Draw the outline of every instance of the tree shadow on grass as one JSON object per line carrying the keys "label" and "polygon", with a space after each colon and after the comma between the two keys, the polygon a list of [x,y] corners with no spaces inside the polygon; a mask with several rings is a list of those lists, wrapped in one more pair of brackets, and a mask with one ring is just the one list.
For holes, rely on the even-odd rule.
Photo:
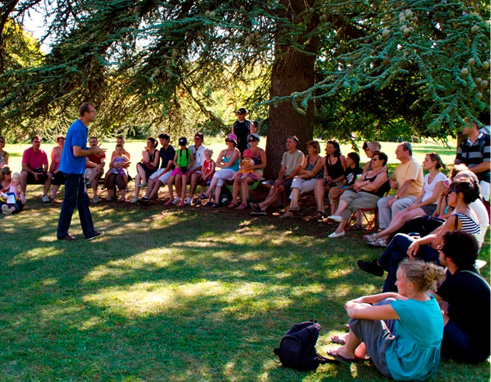
{"label": "tree shadow on grass", "polygon": [[[57,242],[53,235],[57,220],[57,210],[50,208],[32,212],[23,219],[6,221],[2,235],[5,251],[0,259],[3,272],[0,281],[2,310],[0,328],[7,347],[0,351],[0,362],[5,380],[35,379],[44,380],[247,381],[263,380],[303,381],[307,374],[279,367],[272,351],[288,328],[298,321],[316,318],[326,327],[319,342],[319,350],[325,351],[329,330],[341,331],[346,318],[343,306],[346,300],[366,293],[374,280],[352,268],[353,259],[366,251],[345,238],[328,245],[321,235],[302,224],[275,222],[271,219],[253,220],[236,214],[214,213],[212,217],[201,212],[172,210],[163,216],[149,209],[109,209],[102,206],[93,209],[94,220],[109,233],[96,241]],[[316,374],[308,374],[311,380],[385,380],[371,365],[322,365]],[[487,370],[478,366],[479,375],[487,375]],[[51,219],[42,218],[47,212]]]}

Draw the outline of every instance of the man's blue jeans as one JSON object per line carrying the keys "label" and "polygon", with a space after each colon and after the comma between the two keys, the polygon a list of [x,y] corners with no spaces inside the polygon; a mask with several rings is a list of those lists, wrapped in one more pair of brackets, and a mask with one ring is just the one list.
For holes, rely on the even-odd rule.
{"label": "man's blue jeans", "polygon": [[[378,258],[378,262],[387,273],[387,277],[384,284],[383,292],[396,292],[397,290],[395,283],[397,279],[396,274],[400,262],[401,262],[408,257],[407,253],[409,246],[416,240],[412,237],[404,234],[396,234],[387,247],[382,255]],[[416,255],[418,259],[428,262],[434,262],[439,263],[439,253],[429,245],[421,245]]]}
{"label": "man's blue jeans", "polygon": [[65,195],[61,209],[57,232],[57,239],[63,239],[67,236],[71,222],[74,209],[77,207],[82,228],[85,238],[89,238],[94,236],[95,232],[91,215],[89,208],[90,201],[86,192],[82,174],[64,174],[66,180],[65,183]]}

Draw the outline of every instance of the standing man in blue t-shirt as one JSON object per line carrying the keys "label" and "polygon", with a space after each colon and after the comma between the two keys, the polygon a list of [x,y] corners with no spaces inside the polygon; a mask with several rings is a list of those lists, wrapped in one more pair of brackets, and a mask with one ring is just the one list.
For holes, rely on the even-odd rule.
{"label": "standing man in blue t-shirt", "polygon": [[83,103],[80,107],[80,118],[75,121],[69,128],[66,137],[59,169],[64,175],[66,180],[65,185],[65,197],[61,209],[57,232],[57,236],[58,240],[67,240],[72,241],[78,239],[68,232],[71,222],[73,211],[76,205],[78,210],[81,224],[85,238],[91,240],[104,234],[104,232],[96,232],[94,229],[91,214],[89,208],[89,199],[85,189],[83,178],[86,162],[86,157],[93,154],[102,155],[105,150],[95,146],[87,148],[87,136],[88,130],[87,126],[95,120],[95,107],[89,103]]}

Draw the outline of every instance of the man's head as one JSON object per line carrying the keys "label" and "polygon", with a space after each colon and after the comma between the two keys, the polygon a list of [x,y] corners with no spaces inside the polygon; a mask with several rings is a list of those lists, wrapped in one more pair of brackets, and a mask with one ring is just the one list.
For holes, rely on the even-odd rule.
{"label": "man's head", "polygon": [[86,124],[94,121],[96,112],[95,108],[92,104],[88,103],[83,103],[80,107],[79,111],[80,113],[80,117],[84,122],[84,124]]}
{"label": "man's head", "polygon": [[197,132],[194,137],[194,141],[195,147],[198,147],[202,145],[203,143],[204,137],[203,133],[199,132]]}
{"label": "man's head", "polygon": [[244,108],[239,108],[237,112],[237,117],[240,122],[242,122],[244,121],[247,114],[247,110]]}
{"label": "man's head", "polygon": [[475,122],[471,122],[469,119],[465,119],[464,122],[463,131],[462,129],[462,134],[467,137],[471,137],[474,135],[479,134],[479,129],[476,123]]}
{"label": "man's head", "polygon": [[123,145],[124,147],[125,140],[123,136],[118,136],[116,139],[117,144]]}
{"label": "man's head", "polygon": [[297,148],[299,141],[299,139],[295,136],[289,136],[286,141],[286,146],[288,150],[293,150]]}
{"label": "man's head", "polygon": [[32,146],[34,150],[38,150],[40,148],[42,141],[42,139],[37,135],[36,135],[31,138],[31,140]]}
{"label": "man's head", "polygon": [[478,256],[479,246],[474,236],[467,232],[461,231],[449,231],[444,234],[442,243],[439,247],[439,261],[442,266],[448,266],[450,261],[454,263],[457,268],[468,269],[473,267]]}
{"label": "man's head", "polygon": [[403,162],[411,158],[412,156],[412,148],[411,144],[407,142],[404,142],[397,146],[396,151],[395,150],[396,157],[399,161]]}
{"label": "man's head", "polygon": [[89,140],[89,146],[92,147],[93,147],[97,146],[98,142],[97,138],[95,137],[90,137]]}
{"label": "man's head", "polygon": [[164,146],[164,148],[168,146],[170,141],[170,136],[166,133],[161,133],[158,138],[159,138],[160,143],[163,148]]}

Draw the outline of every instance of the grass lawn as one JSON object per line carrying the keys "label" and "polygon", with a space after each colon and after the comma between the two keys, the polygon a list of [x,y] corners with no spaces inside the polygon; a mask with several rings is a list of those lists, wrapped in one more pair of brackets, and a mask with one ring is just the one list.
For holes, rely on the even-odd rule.
{"label": "grass lawn", "polygon": [[[162,204],[153,204],[146,208],[122,203],[101,203],[91,208],[96,227],[106,231],[106,235],[94,241],[58,242],[55,236],[60,203],[41,204],[42,186],[28,186],[28,208],[19,215],[0,217],[2,244],[0,252],[0,381],[381,381],[387,381],[370,362],[347,365],[321,365],[317,372],[303,373],[281,367],[272,350],[293,323],[314,318],[324,326],[316,349],[322,354],[335,345],[329,343],[329,336],[343,332],[347,318],[343,305],[348,299],[380,291],[384,280],[359,271],[356,266],[356,259],[369,260],[379,255],[381,250],[366,248],[358,232],[336,240],[325,239],[332,227],[298,218],[283,221],[273,216],[254,218],[246,211],[214,210],[203,208],[169,208],[162,214]],[[474,367],[444,360],[434,381],[488,381],[490,377],[489,362]],[[83,236],[75,213],[71,233]],[[489,237],[480,258],[489,262]],[[6,151],[22,153],[22,148],[8,145]],[[483,275],[489,279],[489,263],[483,270]],[[140,142],[135,144],[135,152],[142,151]],[[310,204],[307,213],[316,209]]]}

